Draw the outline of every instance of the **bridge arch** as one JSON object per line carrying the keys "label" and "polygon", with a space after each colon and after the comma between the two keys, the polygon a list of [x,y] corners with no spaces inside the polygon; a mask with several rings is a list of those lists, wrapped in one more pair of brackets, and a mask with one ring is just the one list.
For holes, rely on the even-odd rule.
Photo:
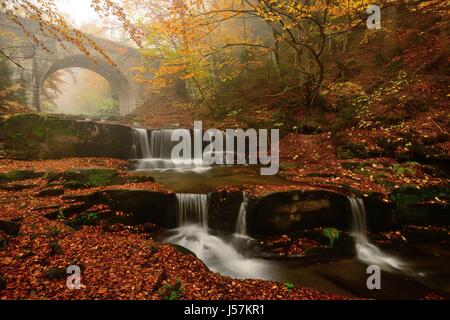
{"label": "bridge arch", "polygon": [[96,73],[104,78],[111,86],[114,95],[116,95],[118,99],[119,109],[119,113],[123,115],[134,109],[135,103],[135,98],[132,92],[131,86],[125,75],[117,68],[105,62],[99,62],[95,63],[90,59],[84,55],[72,55],[56,61],[50,66],[40,79],[39,88],[41,88],[45,81],[54,73],[60,70],[70,68],[81,68],[89,70]]}

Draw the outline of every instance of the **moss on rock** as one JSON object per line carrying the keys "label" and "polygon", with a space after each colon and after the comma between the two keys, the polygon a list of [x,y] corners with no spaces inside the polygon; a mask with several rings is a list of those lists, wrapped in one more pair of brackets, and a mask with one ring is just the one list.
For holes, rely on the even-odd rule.
{"label": "moss on rock", "polygon": [[437,186],[419,189],[411,185],[404,185],[394,191],[389,195],[394,204],[395,208],[397,223],[402,224],[413,224],[422,225],[438,223],[445,224],[450,224],[450,217],[448,213],[450,198],[450,194],[448,191],[448,186]]}
{"label": "moss on rock", "polygon": [[20,181],[29,179],[33,179],[42,177],[46,174],[43,172],[37,172],[33,170],[15,170],[5,173],[0,173],[0,182],[9,182]]}
{"label": "moss on rock", "polygon": [[113,184],[113,180],[118,176],[117,170],[113,169],[81,169],[77,170],[70,170],[58,173],[53,173],[49,174],[48,178],[49,182],[59,181],[63,184],[65,188],[72,189],[84,188],[91,187],[96,187],[105,186]]}
{"label": "moss on rock", "polygon": [[137,175],[131,174],[121,175],[119,171],[115,169],[94,168],[92,169],[75,169],[62,172],[52,172],[48,173],[47,178],[50,185],[58,182],[68,189],[76,189],[107,186],[129,183],[149,182],[153,182],[155,181],[153,177],[146,175]]}
{"label": "moss on rock", "polygon": [[2,153],[6,156],[18,159],[57,159],[66,157],[85,156],[97,157],[130,158],[133,141],[131,128],[123,125],[103,123],[82,120],[78,118],[52,115],[32,114],[18,114],[3,119],[0,123],[0,140],[3,144]]}

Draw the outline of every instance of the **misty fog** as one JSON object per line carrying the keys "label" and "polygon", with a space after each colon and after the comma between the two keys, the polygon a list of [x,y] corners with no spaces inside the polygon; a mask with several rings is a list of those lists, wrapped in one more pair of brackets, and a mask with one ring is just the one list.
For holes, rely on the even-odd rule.
{"label": "misty fog", "polygon": [[101,76],[89,70],[78,68],[67,68],[54,73],[44,83],[42,91],[43,101],[42,101],[44,112],[55,113],[82,115],[107,115],[114,114],[117,110],[118,105],[116,97],[112,93],[111,85]]}

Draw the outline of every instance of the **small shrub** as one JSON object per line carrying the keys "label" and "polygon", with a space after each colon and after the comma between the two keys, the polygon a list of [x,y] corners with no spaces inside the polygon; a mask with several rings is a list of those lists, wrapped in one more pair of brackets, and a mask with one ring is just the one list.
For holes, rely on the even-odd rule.
{"label": "small shrub", "polygon": [[95,212],[84,212],[67,222],[68,225],[76,229],[82,226],[90,226],[97,225],[100,219],[99,218],[98,214]]}
{"label": "small shrub", "polygon": [[324,228],[323,231],[323,235],[327,238],[329,239],[329,246],[331,249],[334,245],[335,240],[339,240],[340,235],[340,231],[335,228]]}
{"label": "small shrub", "polygon": [[406,175],[410,176],[414,176],[415,172],[415,168],[414,167],[419,164],[415,162],[410,162],[408,161],[403,164],[395,163],[393,166],[393,172],[398,176],[402,176]]}
{"label": "small shrub", "polygon": [[290,293],[295,287],[295,285],[291,283],[285,283],[284,285],[287,289]]}
{"label": "small shrub", "polygon": [[184,286],[181,280],[177,279],[175,283],[176,284],[171,285],[167,283],[166,283],[162,286],[158,292],[162,299],[167,300],[177,300],[181,298],[182,297],[185,290]]}

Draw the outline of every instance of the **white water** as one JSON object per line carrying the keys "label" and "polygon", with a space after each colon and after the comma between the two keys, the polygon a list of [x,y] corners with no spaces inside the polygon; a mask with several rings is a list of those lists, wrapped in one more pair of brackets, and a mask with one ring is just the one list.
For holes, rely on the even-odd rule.
{"label": "white water", "polygon": [[[178,142],[171,141],[171,136],[174,129],[159,129],[157,130],[151,130],[150,135],[150,142],[151,158],[156,159],[171,159],[171,153],[172,149]],[[178,129],[185,131],[185,134],[190,134],[188,130],[182,129]]]}
{"label": "white water", "polygon": [[145,129],[138,128],[134,129],[136,133],[140,149],[142,154],[142,158],[150,158],[151,156],[150,146],[149,143],[147,131],[146,129]]}
{"label": "white water", "polygon": [[[179,143],[176,141],[171,141],[171,137],[172,133],[175,129],[159,129],[148,132],[147,129],[142,129],[134,128],[135,131],[138,138],[137,140],[141,151],[141,157],[138,163],[138,170],[182,170],[189,169],[201,173],[210,169],[210,167],[206,166],[202,158],[180,159],[171,159],[172,148]],[[186,129],[176,129],[178,130],[183,130],[185,135],[190,135],[190,131]]]}
{"label": "white water", "polygon": [[193,252],[212,270],[231,277],[244,279],[247,278],[256,278],[269,280],[273,278],[269,272],[269,265],[260,259],[248,258],[238,252],[235,241],[227,242],[217,236],[210,234],[208,227],[207,217],[208,211],[208,200],[207,195],[193,194],[177,194],[179,225],[177,229],[173,230],[174,234],[164,240],[185,247]]}
{"label": "white water", "polygon": [[208,194],[177,194],[178,216],[178,226],[184,226],[192,224],[198,224],[202,227],[207,231],[208,221],[207,223],[208,207]]}
{"label": "white water", "polygon": [[366,213],[364,203],[362,199],[349,197],[349,201],[353,218],[352,235],[355,240],[356,251],[358,260],[369,265],[377,265],[382,269],[390,271],[397,270],[402,270],[405,268],[405,264],[398,258],[387,254],[383,252],[375,245],[370,242],[367,236],[367,230]]}
{"label": "white water", "polygon": [[[213,271],[224,275],[242,279],[249,279],[247,278],[281,281],[291,281],[298,276],[289,266],[284,266],[279,263],[257,258],[250,258],[241,253],[248,251],[248,244],[254,243],[254,239],[247,236],[246,223],[246,216],[247,198],[245,194],[236,223],[234,235],[222,237],[212,234],[208,227],[208,194],[177,194],[178,208],[178,227],[171,231],[171,235],[165,238],[166,242],[180,245],[192,251]],[[362,199],[349,198],[353,219],[353,227],[352,234],[355,240],[357,259],[364,264],[377,265],[385,271],[406,273],[411,276],[424,278],[425,273],[417,273],[399,259],[383,252],[368,240],[367,234],[366,213]]]}
{"label": "white water", "polygon": [[247,212],[248,198],[245,192],[243,192],[243,202],[241,203],[238,215],[238,218],[236,223],[235,234],[242,236],[247,236],[247,223],[246,225]]}

